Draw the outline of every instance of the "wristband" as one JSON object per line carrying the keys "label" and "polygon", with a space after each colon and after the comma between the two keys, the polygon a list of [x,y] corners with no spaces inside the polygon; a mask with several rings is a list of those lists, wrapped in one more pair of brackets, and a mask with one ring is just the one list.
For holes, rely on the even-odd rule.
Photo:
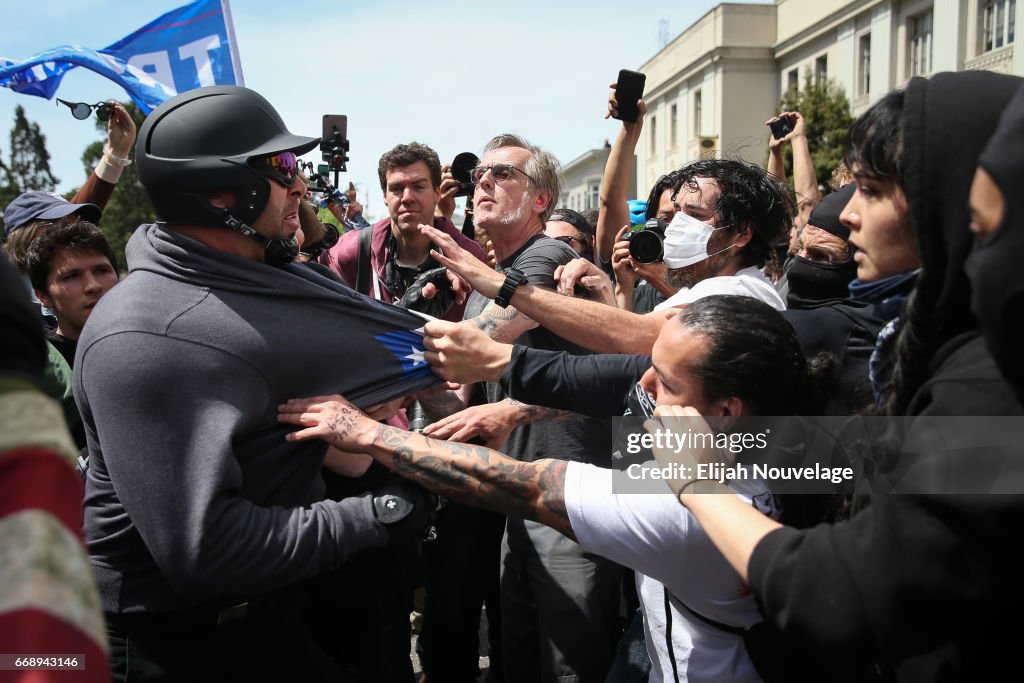
{"label": "wristband", "polygon": [[103,157],[107,159],[111,165],[123,167],[130,165],[133,161],[127,157],[119,157],[114,154],[108,142],[103,149]]}
{"label": "wristband", "polygon": [[104,155],[97,164],[94,171],[97,176],[102,180],[112,184],[117,184],[124,167],[110,163],[107,156]]}

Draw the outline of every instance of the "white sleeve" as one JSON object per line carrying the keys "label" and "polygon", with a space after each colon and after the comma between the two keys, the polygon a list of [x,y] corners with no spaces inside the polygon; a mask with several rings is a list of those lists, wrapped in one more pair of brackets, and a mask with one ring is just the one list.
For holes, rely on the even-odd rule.
{"label": "white sleeve", "polygon": [[[749,595],[741,596],[741,580],[713,544],[694,517],[677,501],[666,485],[664,494],[651,493],[615,494],[612,488],[612,470],[570,461],[566,472],[565,503],[571,526],[581,547],[587,551],[601,555],[663,583],[671,593],[701,613],[732,624],[740,613],[740,622],[745,625],[760,620],[754,602]],[[749,503],[750,496],[735,494]]]}

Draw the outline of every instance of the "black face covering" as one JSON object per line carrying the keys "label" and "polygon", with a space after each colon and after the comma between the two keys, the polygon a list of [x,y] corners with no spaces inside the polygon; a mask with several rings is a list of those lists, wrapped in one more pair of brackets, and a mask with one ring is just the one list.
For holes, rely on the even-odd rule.
{"label": "black face covering", "polygon": [[849,299],[849,283],[856,277],[857,263],[851,259],[839,264],[824,264],[815,262],[799,256],[794,256],[787,274],[787,280],[789,287],[787,302],[789,308],[798,309],[816,308]]}
{"label": "black face covering", "polygon": [[1024,87],[1017,93],[1003,114],[998,128],[982,155],[979,163],[995,181],[1002,193],[1005,204],[1002,218],[998,227],[985,241],[978,243],[964,265],[972,286],[971,309],[980,324],[989,351],[1003,375],[1013,386],[1019,397],[1024,395],[1024,275],[1020,272],[1024,261],[1024,200],[1018,192],[1024,182]]}

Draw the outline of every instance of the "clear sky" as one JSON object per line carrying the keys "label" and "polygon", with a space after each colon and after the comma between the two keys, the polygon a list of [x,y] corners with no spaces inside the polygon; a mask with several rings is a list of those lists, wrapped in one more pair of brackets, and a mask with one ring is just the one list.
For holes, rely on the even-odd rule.
{"label": "clear sky", "polygon": [[[493,134],[512,131],[553,152],[564,164],[616,135],[618,122],[603,119],[608,91],[620,68],[636,69],[659,50],[659,20],[667,19],[670,40],[718,3],[711,0],[576,1],[458,2],[452,0],[418,3],[389,0],[330,2],[272,2],[268,0],[234,0],[230,1],[245,85],[260,92],[276,107],[293,133],[320,135],[322,114],[346,114],[351,144],[349,170],[341,182],[355,181],[369,214],[379,216],[384,210],[375,168],[381,154],[400,142],[421,141],[436,149],[444,163],[463,151],[477,152]],[[66,43],[100,49],[185,2],[181,0],[49,0],[45,3],[0,0],[0,56],[17,60]],[[53,170],[63,192],[80,184],[86,178],[80,155],[89,142],[100,138],[92,120],[78,121],[54,102],[0,88],[0,153],[7,160],[14,107],[20,103],[45,133]],[[56,96],[73,101],[125,100],[128,96],[112,82],[82,68],[66,74]]]}

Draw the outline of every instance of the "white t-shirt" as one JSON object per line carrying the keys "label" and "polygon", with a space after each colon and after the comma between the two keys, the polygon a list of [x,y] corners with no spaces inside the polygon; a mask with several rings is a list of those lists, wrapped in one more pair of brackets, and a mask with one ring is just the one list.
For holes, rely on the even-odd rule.
{"label": "white t-shirt", "polygon": [[[751,593],[741,594],[741,579],[712,543],[694,517],[673,496],[666,485],[665,494],[613,494],[613,470],[570,461],[566,473],[564,496],[569,519],[580,546],[586,551],[596,553],[635,570],[637,587],[644,617],[645,639],[652,664],[651,683],[672,679],[673,671],[666,639],[667,623],[671,618],[672,645],[680,682],[759,682],[741,636],[699,620],[673,600],[666,614],[665,590],[695,612],[713,621],[745,629],[763,620]],[[742,481],[731,484],[739,497],[775,519],[780,513],[774,499],[762,482]]]}
{"label": "white t-shirt", "polygon": [[654,310],[659,311],[688,304],[705,297],[716,295],[736,295],[749,296],[762,301],[779,311],[786,310],[786,303],[778,293],[773,283],[756,267],[752,266],[740,270],[734,275],[713,277],[702,280],[690,288],[681,290],[657,306]]}

